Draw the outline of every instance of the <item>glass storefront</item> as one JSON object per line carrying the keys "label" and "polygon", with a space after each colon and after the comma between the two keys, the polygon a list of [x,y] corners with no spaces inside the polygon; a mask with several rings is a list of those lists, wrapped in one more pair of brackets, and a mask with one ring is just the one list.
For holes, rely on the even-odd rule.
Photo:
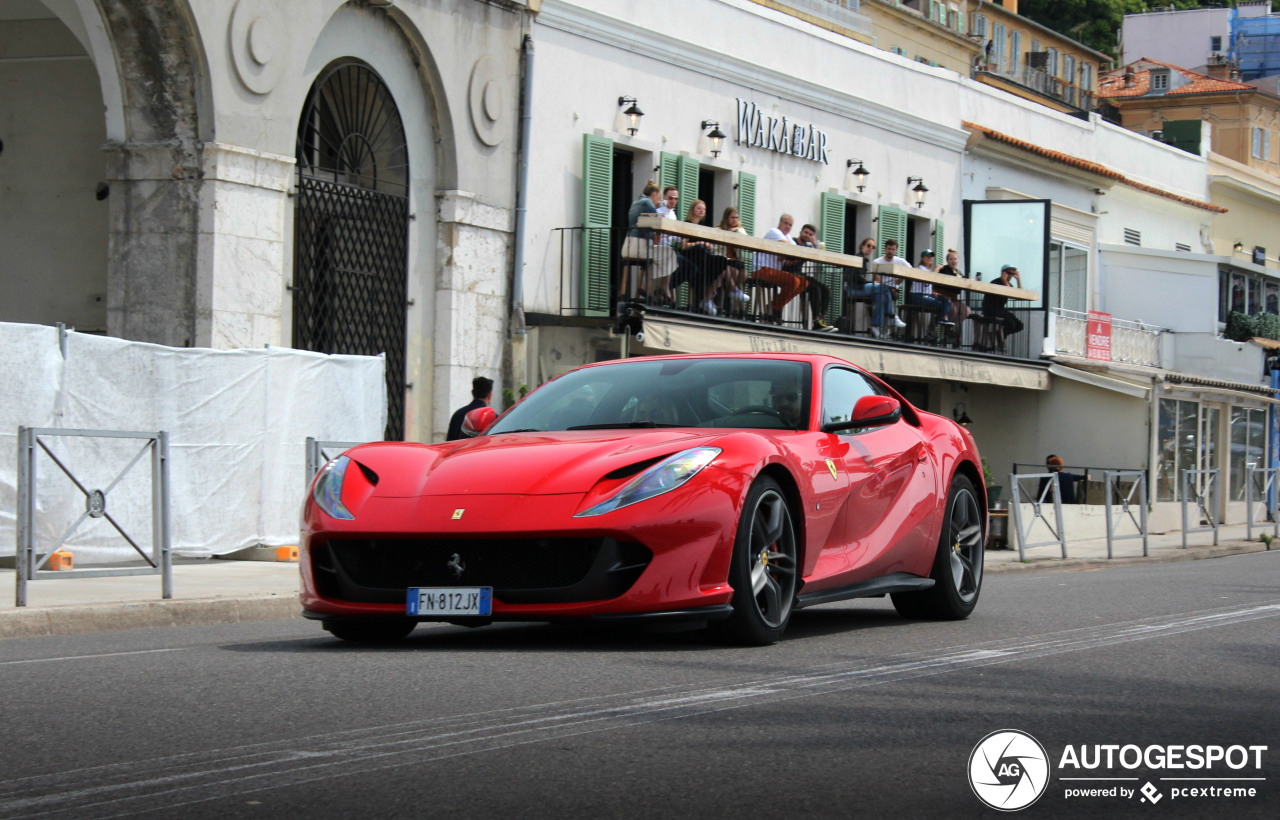
{"label": "glass storefront", "polygon": [[[1218,478],[1220,489],[1222,484],[1229,484],[1229,500],[1242,501],[1245,497],[1245,483],[1248,467],[1266,467],[1269,463],[1267,448],[1267,413],[1265,409],[1236,406],[1229,407],[1229,448],[1225,465],[1218,455],[1223,451],[1217,445],[1223,410],[1219,407],[1192,400],[1160,399],[1158,436],[1159,437],[1155,495],[1156,501],[1180,501],[1183,471],[1189,470],[1225,469],[1228,481]],[[1261,482],[1256,481],[1257,491],[1261,492]],[[1206,479],[1201,478],[1201,489]]]}

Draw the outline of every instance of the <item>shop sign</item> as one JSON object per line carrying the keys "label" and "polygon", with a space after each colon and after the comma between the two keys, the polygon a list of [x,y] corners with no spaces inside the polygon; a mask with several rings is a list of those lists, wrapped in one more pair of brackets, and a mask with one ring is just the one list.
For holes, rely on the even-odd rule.
{"label": "shop sign", "polygon": [[1266,258],[1266,252],[1264,247],[1260,246],[1255,246],[1252,251],[1252,262],[1256,265],[1265,266]]}
{"label": "shop sign", "polygon": [[1094,311],[1088,311],[1087,328],[1086,358],[1107,361],[1111,361],[1112,321],[1112,314]]}
{"label": "shop sign", "polygon": [[792,122],[785,115],[779,118],[763,114],[756,103],[737,98],[737,144],[752,147],[757,147],[814,161],[829,164],[827,149],[828,135],[810,124]]}

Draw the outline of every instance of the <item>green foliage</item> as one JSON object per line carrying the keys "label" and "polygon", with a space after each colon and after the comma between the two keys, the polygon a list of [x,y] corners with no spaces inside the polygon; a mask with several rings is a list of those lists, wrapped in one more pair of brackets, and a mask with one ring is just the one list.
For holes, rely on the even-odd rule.
{"label": "green foliage", "polygon": [[1156,8],[1166,8],[1171,5],[1181,9],[1206,7],[1214,4],[1192,0],[1156,0],[1152,3],[1141,0],[1023,0],[1019,4],[1019,14],[1093,49],[1115,57],[1118,38],[1124,15],[1140,13]]}
{"label": "green foliage", "polygon": [[1260,534],[1260,541],[1266,545],[1270,549],[1271,542],[1274,540],[1272,535],[1264,532]]}
{"label": "green foliage", "polygon": [[[504,409],[510,407],[517,401],[515,392],[510,388],[503,388],[502,393]],[[529,388],[527,384],[524,384],[519,387],[519,398],[522,399],[528,394]]]}
{"label": "green foliage", "polygon": [[1226,338],[1236,341],[1247,341],[1254,337],[1260,337],[1280,341],[1280,317],[1270,313],[1248,315],[1233,311],[1229,315],[1227,326],[1225,333]]}
{"label": "green foliage", "polygon": [[981,461],[985,485],[989,487],[996,485],[990,469],[987,459],[984,456]]}

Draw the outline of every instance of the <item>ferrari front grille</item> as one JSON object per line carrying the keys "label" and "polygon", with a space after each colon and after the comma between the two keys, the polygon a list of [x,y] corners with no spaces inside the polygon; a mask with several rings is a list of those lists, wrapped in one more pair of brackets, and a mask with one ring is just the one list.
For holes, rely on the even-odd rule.
{"label": "ferrari front grille", "polygon": [[638,544],[597,537],[593,538],[538,538],[494,539],[432,538],[393,539],[389,538],[334,540],[317,546],[314,559],[317,587],[323,596],[358,602],[401,602],[408,587],[467,586],[492,586],[496,598],[508,603],[539,603],[604,600],[623,594],[635,581],[651,559],[649,550]]}

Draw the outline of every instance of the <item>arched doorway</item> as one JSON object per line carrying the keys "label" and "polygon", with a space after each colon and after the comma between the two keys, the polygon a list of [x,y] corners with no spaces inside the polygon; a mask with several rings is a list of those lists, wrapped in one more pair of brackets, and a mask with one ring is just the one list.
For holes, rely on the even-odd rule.
{"label": "arched doorway", "polygon": [[396,103],[380,76],[365,64],[347,60],[327,67],[316,80],[306,100],[297,138],[298,188],[295,217],[293,346],[324,353],[376,355],[385,352],[388,405],[387,440],[404,438],[409,164],[405,133]]}

